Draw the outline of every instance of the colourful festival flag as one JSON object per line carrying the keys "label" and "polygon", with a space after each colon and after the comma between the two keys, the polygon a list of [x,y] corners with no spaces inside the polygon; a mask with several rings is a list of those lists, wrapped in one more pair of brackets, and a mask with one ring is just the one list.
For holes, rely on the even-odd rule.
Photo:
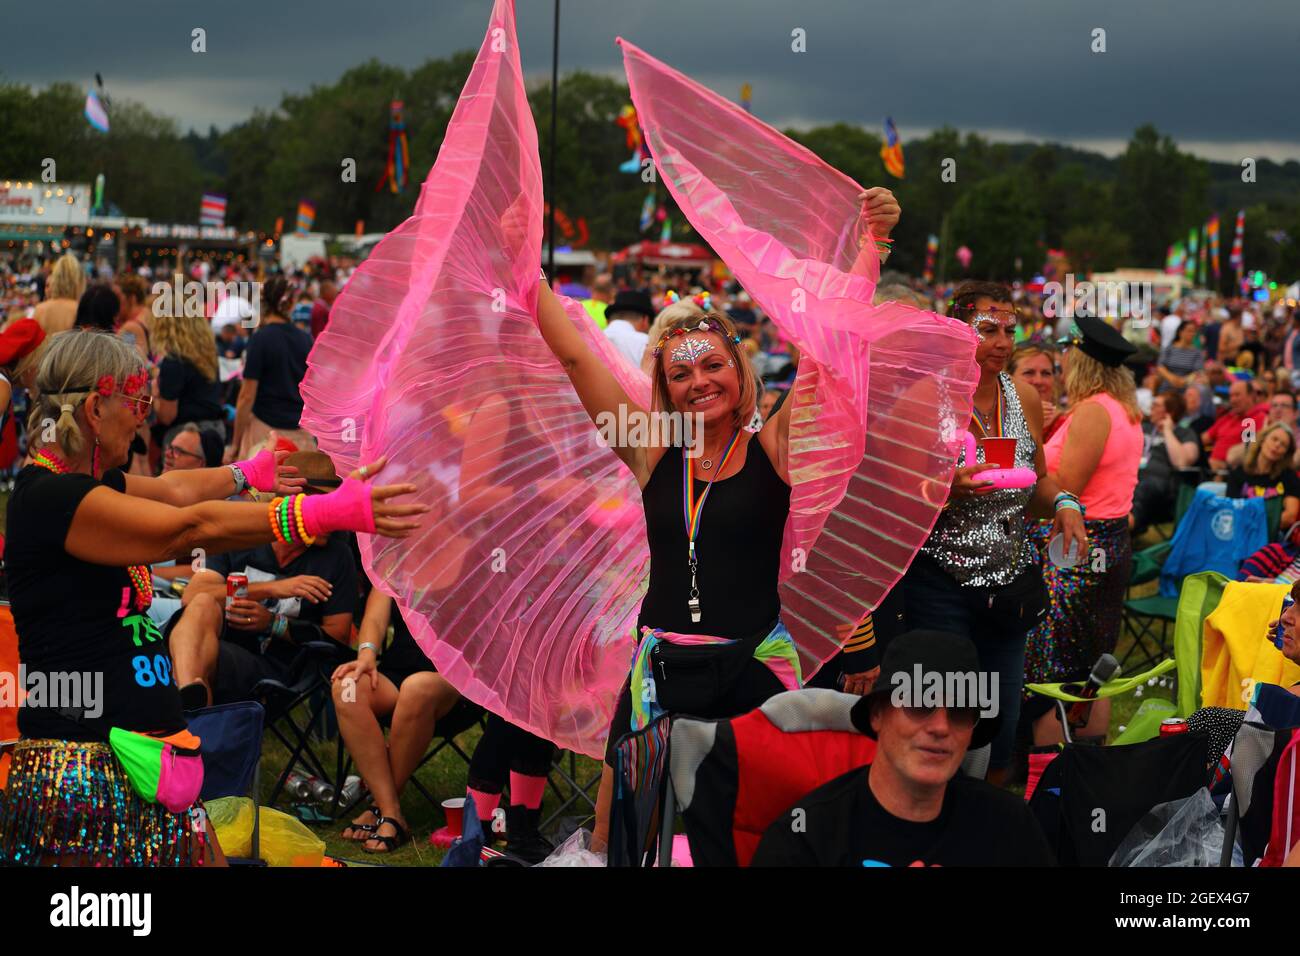
{"label": "colourful festival flag", "polygon": [[1206,231],[1209,248],[1210,266],[1213,277],[1217,284],[1221,274],[1220,263],[1219,230],[1219,218],[1217,213],[1211,216],[1206,225]]}
{"label": "colourful festival flag", "polygon": [[741,85],[740,98],[740,102],[742,107],[748,112],[752,113],[752,86],[749,82]]}
{"label": "colourful festival flag", "polygon": [[881,156],[886,170],[895,177],[900,179],[904,178],[905,165],[902,145],[895,125],[891,117],[886,117],[884,126],[885,134],[885,142],[881,150]]}
{"label": "colourful festival flag", "polygon": [[297,214],[297,223],[296,232],[300,235],[304,235],[310,232],[314,223],[316,212],[316,208],[312,202],[304,199],[300,201]]}
{"label": "colourful festival flag", "polygon": [[1198,234],[1197,230],[1193,229],[1189,231],[1186,248],[1187,252],[1184,262],[1184,276],[1195,283],[1196,264],[1198,247]]}
{"label": "colourful festival flag", "polygon": [[1178,274],[1183,272],[1186,254],[1184,245],[1182,241],[1178,241],[1169,246],[1167,250],[1165,269],[1166,274]]}
{"label": "colourful festival flag", "polygon": [[1201,234],[1201,239],[1198,251],[1197,270],[1197,285],[1204,287],[1207,280],[1207,267],[1208,239],[1204,234],[1204,227],[1202,227]]}
{"label": "colourful festival flag", "polygon": [[393,194],[402,192],[408,183],[410,162],[409,146],[404,119],[404,102],[396,99],[390,102],[390,113],[387,155],[383,173],[374,191],[379,192],[386,184]]}
{"label": "colourful festival flag", "polygon": [[208,193],[203,193],[201,200],[199,220],[201,226],[223,227],[225,223],[225,218],[227,206],[227,198],[224,194]]}
{"label": "colourful festival flag", "polygon": [[923,274],[923,281],[928,284],[933,281],[933,276],[939,243],[938,236],[931,234],[927,240],[925,264]]}
{"label": "colourful festival flag", "polygon": [[1237,211],[1234,239],[1229,259],[1229,263],[1236,269],[1238,283],[1240,283],[1244,269],[1244,258],[1243,251],[1244,237],[1245,209]]}
{"label": "colourful festival flag", "polygon": [[639,225],[640,231],[645,232],[653,225],[655,212],[655,202],[656,198],[655,191],[652,189],[647,195],[643,203],[640,214]]}
{"label": "colourful festival flag", "polygon": [[109,117],[99,96],[93,89],[87,92],[84,110],[85,115],[91,126],[100,132],[106,133],[110,131]]}
{"label": "colourful festival flag", "polygon": [[671,217],[664,216],[660,237],[660,242],[665,243],[671,242],[672,238],[672,222]]}

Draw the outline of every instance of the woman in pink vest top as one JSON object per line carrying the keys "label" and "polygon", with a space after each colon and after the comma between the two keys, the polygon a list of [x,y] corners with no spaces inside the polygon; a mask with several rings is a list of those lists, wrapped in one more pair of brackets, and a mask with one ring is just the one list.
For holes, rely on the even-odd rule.
{"label": "woman in pink vest top", "polygon": [[[1144,444],[1133,376],[1122,364],[1136,350],[1113,328],[1099,318],[1080,317],[1062,342],[1067,348],[1064,380],[1070,411],[1045,446],[1047,470],[1084,512],[1089,552],[1071,555],[1050,546],[1051,527],[1041,522],[1030,533],[1039,548],[1049,601],[1046,615],[1028,636],[1025,682],[1083,681],[1100,655],[1113,652],[1119,634],[1123,599],[1133,559],[1127,522]],[[1034,720],[1036,745],[1062,740],[1060,726],[1045,697],[1025,702],[1025,713]],[[1104,734],[1110,720],[1107,702],[1095,703],[1085,734]]]}

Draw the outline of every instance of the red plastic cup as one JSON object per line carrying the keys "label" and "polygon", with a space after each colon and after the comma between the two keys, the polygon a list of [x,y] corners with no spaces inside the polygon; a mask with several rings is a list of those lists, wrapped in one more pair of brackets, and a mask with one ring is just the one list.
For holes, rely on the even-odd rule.
{"label": "red plastic cup", "polygon": [[465,797],[445,799],[441,804],[447,821],[447,827],[452,837],[459,837],[463,835],[463,823],[465,803]]}
{"label": "red plastic cup", "polygon": [[982,443],[984,450],[985,463],[996,465],[1000,468],[1011,469],[1015,467],[1015,457],[1017,438],[983,438]]}

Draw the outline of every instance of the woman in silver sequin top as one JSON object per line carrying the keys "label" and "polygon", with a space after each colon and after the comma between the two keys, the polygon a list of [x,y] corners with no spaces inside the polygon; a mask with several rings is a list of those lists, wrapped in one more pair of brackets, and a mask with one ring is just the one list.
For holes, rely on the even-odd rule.
{"label": "woman in silver sequin top", "polygon": [[989,781],[1002,785],[1009,776],[1023,677],[1025,636],[1043,610],[1044,597],[1041,574],[1025,531],[1026,516],[1055,517],[1055,531],[1063,536],[1064,547],[1086,548],[1086,535],[1080,513],[1056,500],[1061,488],[1047,473],[1042,447],[1042,407],[1038,396],[1028,385],[1016,385],[1004,371],[1013,350],[1016,318],[1009,289],[996,283],[968,282],[956,290],[951,315],[974,326],[980,340],[975,356],[981,377],[974,394],[974,413],[968,427],[975,436],[1016,438],[1015,466],[1033,468],[1039,477],[1035,486],[1023,489],[996,489],[979,473],[996,466],[985,463],[982,446],[974,463],[960,458],[943,514],[901,583],[908,628],[946,630],[971,637],[980,652],[981,667],[996,675],[1002,727],[990,754]]}

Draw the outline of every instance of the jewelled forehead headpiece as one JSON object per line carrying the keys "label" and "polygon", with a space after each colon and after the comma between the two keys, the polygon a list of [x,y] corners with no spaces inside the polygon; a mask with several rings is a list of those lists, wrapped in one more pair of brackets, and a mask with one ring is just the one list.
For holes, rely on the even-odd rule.
{"label": "jewelled forehead headpiece", "polygon": [[[681,336],[688,336],[693,332],[715,332],[724,337],[726,333],[721,324],[716,321],[712,323],[706,319],[700,319],[698,325],[689,325],[684,328],[669,329],[659,337],[659,343],[654,348],[654,355],[656,359],[663,354],[663,348],[670,338],[675,338]],[[730,340],[740,346],[740,336],[732,336]],[[693,358],[688,361],[695,362]]]}

